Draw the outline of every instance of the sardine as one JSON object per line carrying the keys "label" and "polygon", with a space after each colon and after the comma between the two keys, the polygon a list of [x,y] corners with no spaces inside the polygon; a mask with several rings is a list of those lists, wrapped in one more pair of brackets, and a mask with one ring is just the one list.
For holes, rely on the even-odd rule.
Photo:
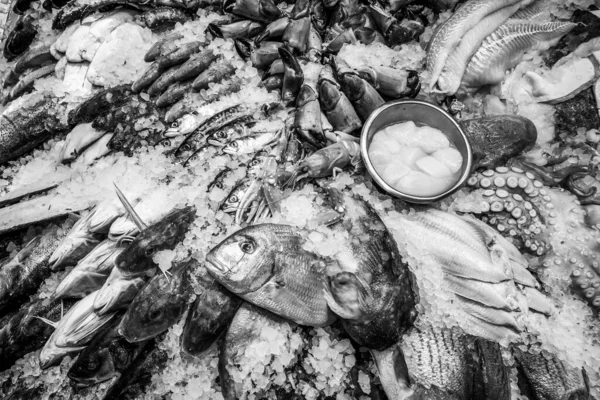
{"label": "sardine", "polygon": [[525,52],[533,50],[542,50],[546,49],[575,27],[577,24],[569,22],[555,22],[541,23],[521,22],[519,23],[508,23],[501,26],[485,39],[477,51],[470,60],[463,76],[461,85],[466,89],[476,89],[484,85],[500,83],[504,78],[506,70],[512,68],[520,62]]}
{"label": "sardine", "polygon": [[104,327],[96,335],[94,339],[79,355],[76,362],[72,365],[67,374],[72,383],[79,387],[91,386],[120,376],[128,369],[135,359],[143,350],[145,346],[149,344],[148,342],[136,343],[130,343],[118,334],[117,329],[120,321],[119,318],[114,318],[111,322]]}
{"label": "sardine", "polygon": [[26,244],[20,252],[11,260],[7,264],[3,265],[0,271],[0,315],[2,315],[11,307],[17,307],[31,295],[36,292],[39,286],[50,276],[52,272],[50,268],[50,256],[58,246],[61,240],[67,235],[63,229],[56,226],[52,226],[40,235]]}
{"label": "sardine", "polygon": [[113,318],[114,312],[100,316],[94,312],[93,305],[97,292],[94,292],[87,296],[72,307],[66,315],[56,324],[56,328],[44,346],[40,354],[40,368],[45,369],[55,364],[68,354],[80,351],[90,343],[95,333]]}
{"label": "sardine", "polygon": [[120,247],[117,243],[107,239],[96,246],[90,253],[80,260],[73,270],[61,281],[54,294],[55,298],[82,298],[95,291],[101,288],[108,278],[114,266],[114,261],[120,252],[124,251],[124,247]]}
{"label": "sardine", "polygon": [[119,333],[132,343],[146,340],[154,337],[164,332],[171,326],[176,323],[186,310],[193,292],[191,276],[196,274],[198,269],[203,268],[194,258],[188,261],[179,263],[171,268],[168,276],[159,273],[152,277],[138,293],[129,306],[120,324]]}
{"label": "sardine", "polygon": [[324,265],[317,256],[300,248],[301,240],[297,230],[291,226],[271,224],[260,224],[241,229],[223,241],[206,255],[207,267],[212,276],[228,289],[242,298],[285,318],[290,319],[300,324],[314,326],[325,326],[331,324],[335,319],[323,297],[323,290],[326,284],[324,277]]}
{"label": "sardine", "polygon": [[277,140],[281,133],[278,131],[273,131],[271,132],[266,132],[250,134],[249,136],[243,137],[232,141],[223,148],[223,152],[227,154],[244,154],[253,153],[261,149]]}
{"label": "sardine", "polygon": [[234,123],[225,126],[222,128],[207,136],[206,142],[211,145],[217,147],[223,147],[232,141],[247,136],[250,132],[248,128],[245,124],[241,123]]}
{"label": "sardine", "polygon": [[470,0],[460,6],[452,15],[436,32],[430,41],[427,54],[427,70],[430,76],[429,91],[431,92],[445,64],[448,57],[464,35],[486,16],[502,8],[521,2],[521,0]]}

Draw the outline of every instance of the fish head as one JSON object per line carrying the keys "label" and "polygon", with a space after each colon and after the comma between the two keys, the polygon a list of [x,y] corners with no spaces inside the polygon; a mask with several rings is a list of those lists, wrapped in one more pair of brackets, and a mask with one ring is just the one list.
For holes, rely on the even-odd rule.
{"label": "fish head", "polygon": [[116,370],[111,353],[109,348],[93,349],[88,347],[80,354],[75,363],[68,372],[67,377],[78,387],[85,387],[94,385],[108,380],[119,374]]}
{"label": "fish head", "polygon": [[167,249],[172,249],[182,239],[191,224],[195,218],[195,208],[191,206],[175,209],[158,221],[145,229],[118,255],[115,261],[115,265],[124,274],[128,276],[134,276],[146,271],[154,266],[152,258],[156,252]]}
{"label": "fish head", "polygon": [[224,201],[220,209],[224,212],[229,214],[236,213],[241,203],[243,196],[250,186],[248,181],[244,181],[234,188]]}
{"label": "fish head", "polygon": [[272,276],[274,265],[274,248],[278,245],[276,236],[268,223],[251,226],[240,230],[227,238],[209,252],[206,257],[208,271],[214,278],[235,294],[241,294],[254,291],[261,287]]}
{"label": "fish head", "polygon": [[80,298],[84,297],[98,289],[103,284],[107,277],[106,275],[92,271],[79,270],[76,268],[69,273],[60,283],[54,292],[54,296],[56,299],[67,298]]}
{"label": "fish head", "polygon": [[83,347],[68,347],[58,346],[55,342],[51,341],[52,337],[44,346],[39,356],[39,364],[41,369],[44,370],[49,368],[60,363],[60,362],[67,354],[75,352],[79,350],[83,349]]}
{"label": "fish head", "polygon": [[114,268],[109,277],[97,294],[93,304],[93,308],[96,314],[102,316],[121,309],[126,308],[136,295],[145,282],[144,278],[134,277],[125,277],[118,268]]}
{"label": "fish head", "polygon": [[326,289],[331,296],[329,299],[328,304],[332,310],[342,318],[352,320],[363,320],[368,314],[368,291],[364,283],[354,273],[348,272],[341,272],[329,277],[329,284]]}
{"label": "fish head", "polygon": [[171,326],[176,323],[183,313],[188,303],[188,297],[185,292],[187,286],[183,280],[189,263],[185,263],[172,268],[169,279],[165,274],[156,274],[138,293],[129,306],[119,326],[119,333],[131,343],[141,341],[152,338],[167,330]]}
{"label": "fish head", "polygon": [[164,134],[165,137],[173,137],[181,135],[190,133],[195,130],[197,126],[196,117],[192,114],[185,114],[174,122],[171,125]]}
{"label": "fish head", "polygon": [[230,154],[234,155],[239,153],[241,151],[240,148],[240,144],[238,140],[234,140],[229,143],[225,146],[224,146],[222,151],[226,154]]}

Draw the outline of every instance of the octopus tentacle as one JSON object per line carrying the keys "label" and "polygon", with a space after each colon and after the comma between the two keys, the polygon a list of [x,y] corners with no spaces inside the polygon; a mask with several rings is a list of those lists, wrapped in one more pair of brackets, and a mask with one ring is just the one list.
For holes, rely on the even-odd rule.
{"label": "octopus tentacle", "polygon": [[597,196],[598,192],[598,188],[595,186],[586,186],[582,179],[592,175],[586,172],[576,172],[571,174],[570,174],[565,183],[566,188],[570,191],[577,196],[582,204],[587,205],[593,204],[600,205],[600,196]]}
{"label": "octopus tentacle", "polygon": [[[591,206],[584,207],[574,194],[561,188],[545,186],[535,173],[513,166],[498,168],[475,173],[469,178],[467,187],[472,190],[471,194],[456,199],[452,206],[455,210],[474,213],[497,230],[523,250],[540,257],[539,264],[531,263],[530,268],[535,269],[539,278],[545,283],[548,290],[562,294],[569,290],[588,303],[595,312],[600,312],[600,231],[595,224],[589,222],[599,220],[587,214],[597,210]],[[582,172],[575,172],[569,175],[575,184],[578,176],[587,176]],[[582,193],[588,193],[580,185],[572,185]]]}

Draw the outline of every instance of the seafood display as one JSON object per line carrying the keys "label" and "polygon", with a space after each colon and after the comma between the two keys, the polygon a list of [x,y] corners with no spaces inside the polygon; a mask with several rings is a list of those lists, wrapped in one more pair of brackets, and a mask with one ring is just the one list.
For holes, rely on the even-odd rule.
{"label": "seafood display", "polygon": [[[592,0],[302,0],[287,2],[268,0],[45,0],[14,0],[0,6],[0,245],[0,397],[8,399],[445,399],[552,400],[600,398],[600,252],[600,9]],[[411,105],[406,118],[381,109]]]}

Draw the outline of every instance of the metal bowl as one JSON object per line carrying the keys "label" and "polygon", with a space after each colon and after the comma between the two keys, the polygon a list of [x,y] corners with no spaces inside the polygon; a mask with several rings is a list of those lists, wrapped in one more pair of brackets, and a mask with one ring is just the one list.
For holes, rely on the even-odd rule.
{"label": "metal bowl", "polygon": [[[430,203],[441,199],[455,192],[465,184],[469,176],[472,167],[473,159],[471,146],[467,137],[459,125],[446,111],[435,105],[427,102],[415,100],[396,100],[386,103],[373,111],[363,126],[360,141],[362,157],[368,171],[378,185],[391,195],[412,203]],[[446,134],[463,156],[463,163],[461,170],[460,177],[454,185],[445,191],[433,196],[416,196],[400,192],[386,183],[376,171],[369,157],[368,150],[373,137],[376,132],[389,125],[413,120],[416,125],[427,125],[440,130]]]}

